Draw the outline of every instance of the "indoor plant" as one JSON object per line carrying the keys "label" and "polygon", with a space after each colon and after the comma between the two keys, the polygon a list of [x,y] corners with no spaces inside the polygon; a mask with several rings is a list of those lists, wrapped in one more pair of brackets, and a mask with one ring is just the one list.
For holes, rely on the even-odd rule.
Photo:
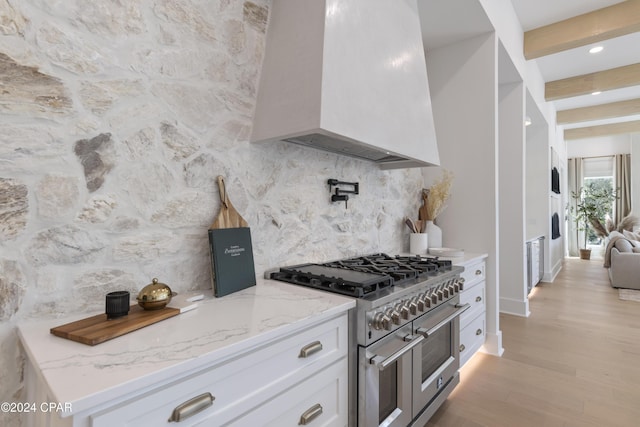
{"label": "indoor plant", "polygon": [[606,217],[611,210],[612,204],[616,197],[616,191],[610,186],[599,185],[595,182],[590,182],[579,190],[581,192],[572,192],[572,197],[577,202],[571,209],[571,213],[576,224],[577,230],[584,232],[584,248],[580,250],[580,259],[590,259],[590,254],[591,250],[587,249],[588,233],[590,227],[595,231],[601,229]]}

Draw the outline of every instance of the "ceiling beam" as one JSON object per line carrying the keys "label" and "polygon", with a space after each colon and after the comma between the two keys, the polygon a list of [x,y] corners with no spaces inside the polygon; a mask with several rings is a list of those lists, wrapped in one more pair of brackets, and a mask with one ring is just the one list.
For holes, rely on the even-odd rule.
{"label": "ceiling beam", "polygon": [[632,121],[609,124],[564,130],[564,140],[570,140],[581,139],[606,136],[610,135],[628,133],[635,133],[640,132],[640,120]]}
{"label": "ceiling beam", "polygon": [[640,31],[640,0],[627,0],[617,4],[528,31],[524,33],[524,55],[527,60],[536,58],[620,36]]}
{"label": "ceiling beam", "polygon": [[640,85],[640,63],[638,63],[607,70],[597,72],[549,82],[545,83],[545,100],[550,101],[582,95],[588,94],[598,91],[604,91]]}
{"label": "ceiling beam", "polygon": [[578,108],[558,111],[556,117],[557,124],[563,124],[574,123],[626,116],[636,115],[640,114],[640,98],[629,100]]}

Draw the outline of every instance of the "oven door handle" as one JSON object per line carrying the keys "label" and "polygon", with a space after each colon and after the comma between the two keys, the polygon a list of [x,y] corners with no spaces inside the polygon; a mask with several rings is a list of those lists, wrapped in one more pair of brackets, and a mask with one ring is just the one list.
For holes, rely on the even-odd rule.
{"label": "oven door handle", "polygon": [[420,335],[408,335],[404,337],[404,341],[409,341],[409,344],[403,347],[392,354],[386,358],[376,355],[370,358],[370,363],[377,366],[381,372],[384,370],[396,361],[405,354],[410,351],[419,344],[426,338]]}
{"label": "oven door handle", "polygon": [[460,315],[465,311],[471,307],[469,303],[462,304],[464,305],[456,304],[454,307],[458,309],[444,319],[437,323],[436,325],[429,329],[423,328],[417,328],[415,332],[419,334],[425,338],[427,338],[443,326],[448,323],[456,317]]}

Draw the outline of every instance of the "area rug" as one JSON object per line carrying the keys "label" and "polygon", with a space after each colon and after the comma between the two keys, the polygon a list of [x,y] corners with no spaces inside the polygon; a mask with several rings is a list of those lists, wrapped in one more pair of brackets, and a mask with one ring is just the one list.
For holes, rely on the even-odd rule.
{"label": "area rug", "polygon": [[620,288],[619,291],[619,299],[624,300],[640,302],[640,290],[628,289],[624,289]]}

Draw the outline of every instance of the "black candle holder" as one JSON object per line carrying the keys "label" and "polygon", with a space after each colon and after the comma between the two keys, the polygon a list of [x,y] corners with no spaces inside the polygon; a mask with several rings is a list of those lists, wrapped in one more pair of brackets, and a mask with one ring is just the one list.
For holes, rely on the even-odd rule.
{"label": "black candle holder", "polygon": [[128,314],[130,307],[130,293],[127,291],[117,291],[106,294],[105,310],[108,319],[113,319],[125,316]]}

